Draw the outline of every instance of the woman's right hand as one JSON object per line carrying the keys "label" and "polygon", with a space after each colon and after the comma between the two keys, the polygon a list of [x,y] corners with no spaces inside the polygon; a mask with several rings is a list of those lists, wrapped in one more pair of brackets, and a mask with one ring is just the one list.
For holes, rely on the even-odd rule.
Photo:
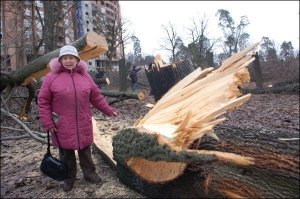
{"label": "woman's right hand", "polygon": [[57,131],[56,127],[53,127],[49,129],[49,132],[52,133]]}

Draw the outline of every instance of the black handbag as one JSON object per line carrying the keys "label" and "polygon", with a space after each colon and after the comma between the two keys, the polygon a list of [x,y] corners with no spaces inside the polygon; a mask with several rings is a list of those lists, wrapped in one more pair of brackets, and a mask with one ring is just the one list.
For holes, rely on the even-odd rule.
{"label": "black handbag", "polygon": [[64,161],[61,161],[51,155],[50,148],[50,144],[49,133],[47,130],[48,145],[47,152],[42,160],[40,167],[41,172],[48,176],[49,177],[57,181],[61,181],[67,178],[68,174],[68,168],[67,164],[65,160],[65,157],[59,143],[59,141],[55,131],[54,133],[57,139],[59,147],[59,149],[63,157]]}

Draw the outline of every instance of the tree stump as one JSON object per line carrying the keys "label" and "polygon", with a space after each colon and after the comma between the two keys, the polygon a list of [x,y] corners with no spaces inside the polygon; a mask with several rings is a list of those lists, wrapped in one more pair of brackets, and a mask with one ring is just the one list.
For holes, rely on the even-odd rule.
{"label": "tree stump", "polygon": [[179,61],[171,64],[161,65],[158,64],[152,67],[152,69],[150,70],[145,69],[145,72],[150,85],[152,90],[152,93],[154,97],[155,101],[157,101],[173,86],[182,79],[189,74],[194,71],[191,60],[187,59],[185,60]]}

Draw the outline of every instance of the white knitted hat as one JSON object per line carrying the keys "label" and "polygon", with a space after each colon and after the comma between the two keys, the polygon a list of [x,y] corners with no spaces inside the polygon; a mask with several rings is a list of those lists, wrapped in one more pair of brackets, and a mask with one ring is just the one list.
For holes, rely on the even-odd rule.
{"label": "white knitted hat", "polygon": [[79,56],[76,48],[72,46],[63,46],[60,51],[59,58],[58,58],[60,62],[61,57],[65,55],[72,55],[76,57],[80,60],[80,57]]}

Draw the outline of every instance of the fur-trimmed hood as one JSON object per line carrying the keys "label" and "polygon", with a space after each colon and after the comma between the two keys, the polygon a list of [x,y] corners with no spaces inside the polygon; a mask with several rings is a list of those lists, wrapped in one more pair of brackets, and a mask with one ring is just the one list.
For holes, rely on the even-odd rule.
{"label": "fur-trimmed hood", "polygon": [[[59,73],[64,71],[68,71],[70,69],[65,68],[58,60],[58,58],[55,58],[51,60],[49,64],[51,71],[55,73]],[[88,69],[88,67],[86,63],[84,61],[80,60],[77,65],[74,69],[72,69],[74,73],[75,71],[81,74],[85,73]]]}

